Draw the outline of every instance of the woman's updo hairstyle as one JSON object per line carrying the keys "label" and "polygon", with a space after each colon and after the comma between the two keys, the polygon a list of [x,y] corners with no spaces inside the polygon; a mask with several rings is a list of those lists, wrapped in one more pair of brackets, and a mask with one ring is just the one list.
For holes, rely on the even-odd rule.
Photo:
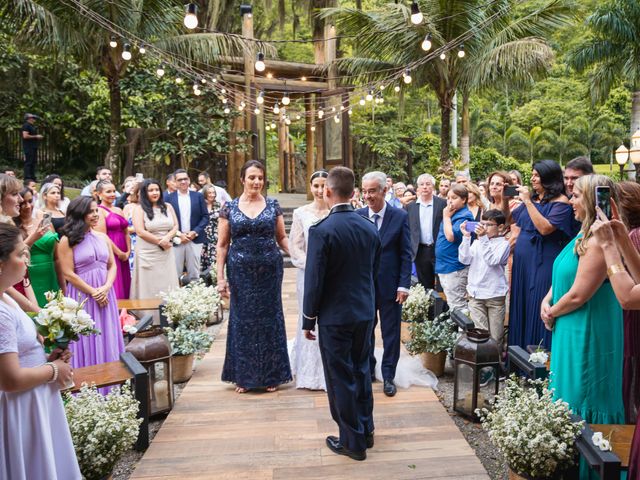
{"label": "woman's updo hairstyle", "polygon": [[6,261],[15,249],[17,244],[22,238],[22,234],[19,228],[14,225],[6,223],[0,223],[0,261]]}
{"label": "woman's updo hairstyle", "polygon": [[266,170],[264,166],[260,161],[256,160],[248,160],[242,167],[240,173],[240,177],[243,182],[245,178],[247,170],[252,167],[259,169],[262,173],[266,181]]}
{"label": "woman's updo hairstyle", "polygon": [[328,171],[321,169],[322,170],[315,171],[311,176],[309,182],[311,183],[317,178],[325,178],[325,180],[328,176]]}

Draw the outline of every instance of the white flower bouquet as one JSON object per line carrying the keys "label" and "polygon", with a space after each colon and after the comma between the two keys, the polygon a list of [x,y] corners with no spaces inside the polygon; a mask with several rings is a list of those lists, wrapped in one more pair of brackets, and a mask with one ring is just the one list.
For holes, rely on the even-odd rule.
{"label": "white flower bouquet", "polygon": [[57,347],[65,350],[71,341],[76,341],[81,336],[101,333],[95,327],[94,321],[83,308],[85,302],[79,303],[74,299],[64,296],[61,291],[56,292],[48,291],[45,295],[48,302],[33,319],[38,332],[44,339],[45,350],[50,351]]}
{"label": "white flower bouquet", "polygon": [[431,294],[431,290],[427,291],[421,284],[416,284],[410,288],[408,297],[402,306],[402,320],[405,322],[420,322],[429,319],[429,310],[432,305],[433,301]]}
{"label": "white flower bouquet", "polygon": [[87,480],[95,480],[103,478],[110,474],[119,458],[131,447],[138,437],[139,426],[142,420],[137,418],[139,403],[133,396],[128,385],[121,387],[114,387],[106,397],[99,393],[95,386],[89,387],[85,383],[78,394],[65,393],[65,411],[82,476]]}
{"label": "white flower bouquet", "polygon": [[496,398],[492,411],[480,408],[476,411],[491,441],[504,456],[510,468],[518,474],[539,478],[549,478],[559,470],[570,466],[574,463],[575,441],[582,429],[584,422],[573,423],[571,413],[567,403],[560,400],[553,400],[552,393],[548,388],[548,380],[521,380],[514,376],[507,379],[504,388]]}
{"label": "white flower bouquet", "polygon": [[217,311],[221,298],[216,288],[212,286],[208,287],[200,280],[189,283],[184,287],[172,290],[167,293],[162,292],[161,296],[165,302],[164,313],[170,322],[191,328],[196,329],[204,326],[212,314]]}
{"label": "white flower bouquet", "polygon": [[450,352],[455,344],[458,336],[456,331],[455,324],[451,321],[449,311],[440,314],[436,319],[413,323],[408,327],[411,335],[411,340],[404,345],[410,354],[415,355],[427,352],[435,354],[445,351]]}
{"label": "white flower bouquet", "polygon": [[188,355],[195,354],[199,357],[203,355],[211,346],[214,338],[206,332],[197,330],[193,330],[183,325],[179,325],[175,328],[165,328],[166,334],[172,349],[172,355]]}

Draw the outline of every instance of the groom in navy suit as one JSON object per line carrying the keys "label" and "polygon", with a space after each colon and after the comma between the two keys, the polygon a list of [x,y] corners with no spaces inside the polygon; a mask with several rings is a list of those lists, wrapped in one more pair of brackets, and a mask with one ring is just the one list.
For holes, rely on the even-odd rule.
{"label": "groom in navy suit", "polygon": [[330,411],[339,428],[339,437],[328,436],[325,443],[333,452],[357,460],[366,460],[366,448],[371,448],[374,442],[373,399],[369,362],[375,305],[375,280],[380,256],[380,242],[377,230],[373,224],[356,213],[350,203],[354,188],[355,177],[352,171],[344,167],[335,167],[329,172],[324,189],[325,199],[331,210],[328,216],[309,229],[304,288],[303,315],[303,329],[306,339],[315,340],[313,331],[317,321],[319,343],[325,375]]}
{"label": "groom in navy suit", "polygon": [[[378,229],[381,242],[380,270],[375,280],[376,308],[379,314],[384,351],[381,363],[381,369],[384,382],[383,392],[388,396],[395,396],[396,390],[394,380],[400,353],[401,319],[402,305],[407,298],[411,282],[411,263],[412,259],[410,232],[407,213],[401,209],[393,207],[385,201],[386,187],[386,175],[382,172],[374,171],[364,175],[362,181],[362,191],[368,207],[357,210],[358,213],[370,219]],[[372,331],[372,348],[370,358],[370,370],[374,376],[376,360],[374,355],[375,341],[374,333],[377,317],[374,322],[374,331]]]}

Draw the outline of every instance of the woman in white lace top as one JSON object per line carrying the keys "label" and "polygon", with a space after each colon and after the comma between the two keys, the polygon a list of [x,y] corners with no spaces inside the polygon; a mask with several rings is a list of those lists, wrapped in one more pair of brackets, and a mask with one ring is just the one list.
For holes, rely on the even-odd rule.
{"label": "woman in white lace top", "polygon": [[297,295],[299,307],[299,320],[295,338],[291,351],[291,367],[296,379],[296,388],[304,388],[314,390],[326,390],[323,368],[318,342],[307,340],[302,333],[302,306],[304,287],[304,277],[308,236],[309,228],[328,214],[329,210],[323,198],[324,187],[328,172],[320,170],[313,173],[310,179],[311,191],[314,198],[313,202],[294,210],[289,242],[291,261],[297,269]]}

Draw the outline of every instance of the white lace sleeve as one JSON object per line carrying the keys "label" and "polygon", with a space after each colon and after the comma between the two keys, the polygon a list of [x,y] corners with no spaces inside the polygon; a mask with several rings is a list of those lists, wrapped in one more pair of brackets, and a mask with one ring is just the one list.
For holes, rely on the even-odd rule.
{"label": "white lace sleeve", "polygon": [[300,210],[296,209],[293,213],[292,223],[289,238],[289,245],[290,257],[293,265],[298,268],[303,269],[305,268],[306,258],[306,250],[304,234],[304,227]]}
{"label": "white lace sleeve", "polygon": [[6,309],[0,309],[0,354],[7,353],[18,353],[17,330],[17,324],[16,319],[7,312]]}

